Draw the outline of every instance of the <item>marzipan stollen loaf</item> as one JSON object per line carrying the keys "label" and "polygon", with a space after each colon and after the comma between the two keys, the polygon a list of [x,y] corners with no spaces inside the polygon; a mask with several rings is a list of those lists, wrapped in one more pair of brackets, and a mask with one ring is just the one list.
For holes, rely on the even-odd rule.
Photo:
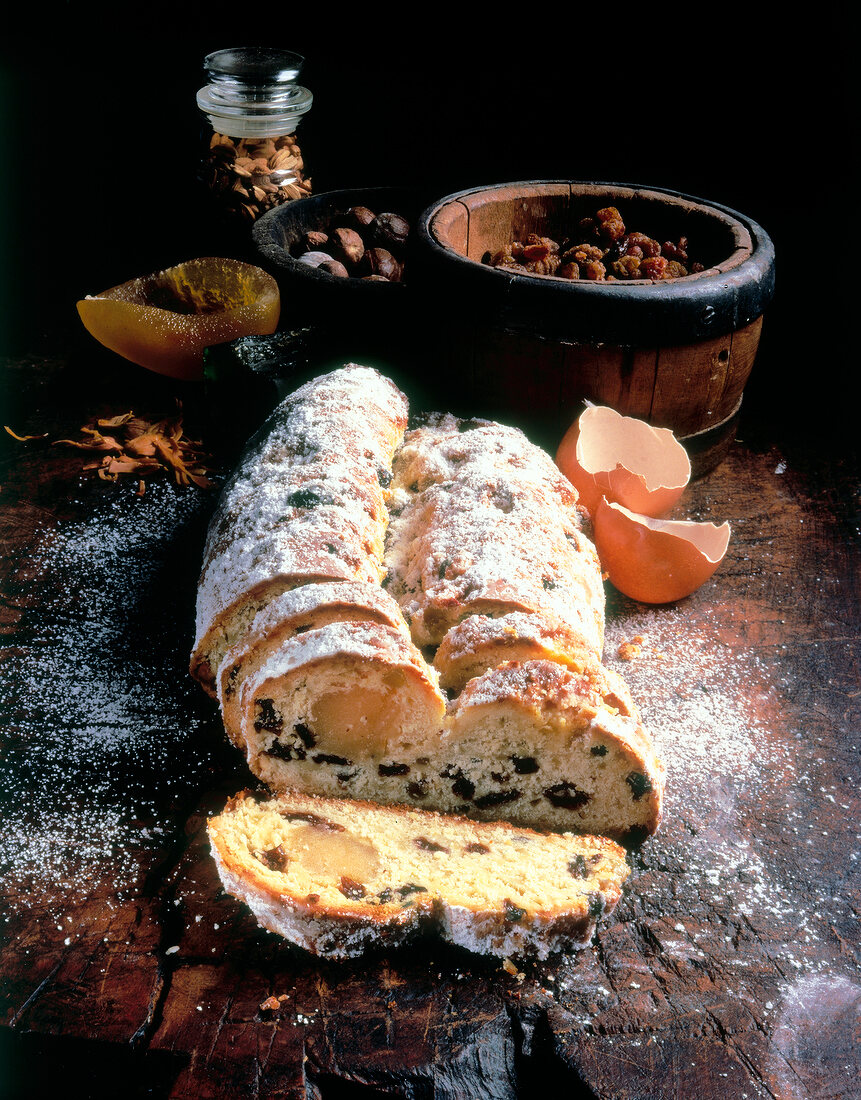
{"label": "marzipan stollen loaf", "polygon": [[[576,492],[550,459],[514,427],[434,413],[406,432],[407,399],[375,370],[352,365],[305,384],[273,413],[228,484],[209,533],[198,601],[198,635],[191,669],[219,699],[226,729],[256,776],[273,788],[407,805],[559,831],[597,832],[618,839],[648,835],[660,822],[664,774],[626,686],[602,665],[604,597],[600,568]],[[320,575],[320,552],[341,566],[345,556],[329,552],[352,538],[365,521],[358,577],[326,579]],[[321,547],[316,516],[332,540]],[[315,486],[301,496],[296,483]]]}
{"label": "marzipan stollen loaf", "polygon": [[578,948],[591,939],[597,919],[613,911],[629,872],[623,849],[607,839],[567,834],[542,834],[503,823],[483,823],[406,808],[384,808],[367,802],[323,799],[291,792],[260,800],[244,792],[230,802],[223,813],[208,820],[208,831],[218,870],[227,890],[247,903],[260,924],[317,955],[338,958],[357,956],[372,946],[395,947],[429,931],[471,951],[500,956],[547,958],[551,954]]}
{"label": "marzipan stollen loaf", "polygon": [[[368,807],[411,807],[486,823],[503,820],[524,829],[604,836],[600,844],[644,838],[658,828],[665,775],[624,681],[602,665],[605,592],[587,514],[552,460],[515,428],[435,413],[407,432],[407,401],[391,382],[371,369],[352,364],[311,381],[281,404],[256,436],[224,490],[209,531],[200,583],[192,673],[219,701],[226,729],[256,775],[273,791],[334,800],[380,824]],[[422,907],[367,914],[338,902],[308,909],[261,886],[257,857],[228,859],[213,841],[227,890],[249,901],[262,923],[325,953],[341,951],[345,920],[352,928],[350,943],[394,942],[414,924]],[[470,916],[472,942],[527,949],[522,926],[499,937],[493,918]],[[436,900],[430,908],[437,923],[446,906]]]}

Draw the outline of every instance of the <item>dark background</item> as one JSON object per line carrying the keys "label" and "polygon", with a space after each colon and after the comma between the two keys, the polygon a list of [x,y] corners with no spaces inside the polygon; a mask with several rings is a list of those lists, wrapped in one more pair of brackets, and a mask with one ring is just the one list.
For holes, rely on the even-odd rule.
{"label": "dark background", "polygon": [[200,121],[195,101],[206,53],[226,46],[270,44],[297,51],[307,58],[302,80],[316,99],[299,132],[315,191],[389,183],[419,186],[436,198],[475,185],[546,178],[632,182],[673,188],[729,206],[760,223],[776,243],[777,293],[769,310],[750,392],[788,412],[805,410],[830,375],[834,391],[855,374],[849,350],[849,297],[858,192],[855,156],[857,129],[849,33],[837,12],[798,25],[784,12],[767,18],[752,11],[653,9],[635,19],[623,8],[582,11],[341,7],[152,5],[133,7],[65,4],[23,12],[24,23],[0,42],[0,105],[4,132],[1,344],[8,355],[48,353],[59,342],[82,339],[74,301],[128,279],[211,251],[195,205],[194,178]]}

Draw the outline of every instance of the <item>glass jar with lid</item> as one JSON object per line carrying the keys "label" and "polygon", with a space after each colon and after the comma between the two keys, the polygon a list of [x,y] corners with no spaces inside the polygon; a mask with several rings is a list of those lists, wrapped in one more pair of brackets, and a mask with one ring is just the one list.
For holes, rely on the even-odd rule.
{"label": "glass jar with lid", "polygon": [[208,55],[203,62],[208,83],[197,92],[197,103],[205,119],[199,177],[219,217],[238,226],[248,226],[272,207],[311,194],[311,181],[296,135],[298,125],[313,103],[312,92],[296,83],[305,58],[285,50],[263,47],[223,49]]}

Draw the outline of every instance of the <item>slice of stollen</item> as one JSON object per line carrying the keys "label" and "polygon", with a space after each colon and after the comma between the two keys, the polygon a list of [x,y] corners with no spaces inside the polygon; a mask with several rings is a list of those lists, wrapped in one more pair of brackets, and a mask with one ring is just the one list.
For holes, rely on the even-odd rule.
{"label": "slice of stollen", "polygon": [[460,791],[470,797],[463,812],[484,819],[494,816],[541,829],[599,834],[622,840],[641,840],[655,831],[662,817],[664,769],[623,678],[594,660],[577,669],[547,660],[502,664],[470,681],[451,707],[446,733],[446,749],[450,758],[460,761],[457,779]]}
{"label": "slice of stollen", "polygon": [[[274,790],[294,788],[328,796],[370,797],[393,760],[422,756],[436,740],[445,718],[446,700],[439,689],[436,674],[403,630],[373,621],[331,622],[288,639],[256,671],[241,682],[239,699],[241,732],[250,769]],[[400,765],[394,765],[389,777],[399,775]]]}
{"label": "slice of stollen", "polygon": [[469,615],[445,634],[433,658],[433,663],[440,675],[440,683],[444,690],[454,695],[459,694],[470,680],[504,663],[534,660],[549,660],[575,668],[582,668],[602,655],[594,649],[596,640],[552,613],[532,613],[515,611],[500,615]]}
{"label": "slice of stollen", "polygon": [[474,952],[505,957],[529,956],[539,958],[578,948],[591,939],[598,919],[612,913],[629,872],[623,850],[606,838],[542,834],[501,823],[483,823],[406,808],[386,808],[366,802],[313,798],[292,792],[260,800],[243,791],[207,824],[212,850],[225,890],[248,905],[261,925],[317,955],[346,959],[374,947],[393,948],[429,932]]}

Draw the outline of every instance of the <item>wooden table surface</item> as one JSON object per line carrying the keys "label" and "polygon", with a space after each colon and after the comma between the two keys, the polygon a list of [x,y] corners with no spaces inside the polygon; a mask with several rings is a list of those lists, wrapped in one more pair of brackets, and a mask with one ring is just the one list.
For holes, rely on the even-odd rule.
{"label": "wooden table surface", "polygon": [[[187,676],[197,573],[206,523],[217,494],[153,477],[140,497],[134,480],[107,482],[81,470],[85,455],[52,441],[74,437],[93,415],[170,415],[180,395],[188,431],[220,455],[199,393],[95,353],[7,363],[3,420],[29,443],[0,432],[2,723],[0,1094],[5,1097],[57,1095],[179,1097],[515,1097],[837,1100],[861,1095],[861,971],[859,965],[858,483],[856,462],[824,433],[815,443],[743,413],[737,440],[721,465],[686,491],[678,515],[732,523],[730,551],[713,580],[680,604],[649,608],[608,592],[607,662],[627,676],[668,767],[667,810],[659,834],[630,856],[633,869],[624,898],[593,943],[576,956],[517,970],[434,943],[344,964],[318,961],[258,928],[246,909],[222,892],[205,841],[204,818],[251,778],[223,735],[215,707]],[[642,638],[633,661],[618,658],[620,643]]]}

